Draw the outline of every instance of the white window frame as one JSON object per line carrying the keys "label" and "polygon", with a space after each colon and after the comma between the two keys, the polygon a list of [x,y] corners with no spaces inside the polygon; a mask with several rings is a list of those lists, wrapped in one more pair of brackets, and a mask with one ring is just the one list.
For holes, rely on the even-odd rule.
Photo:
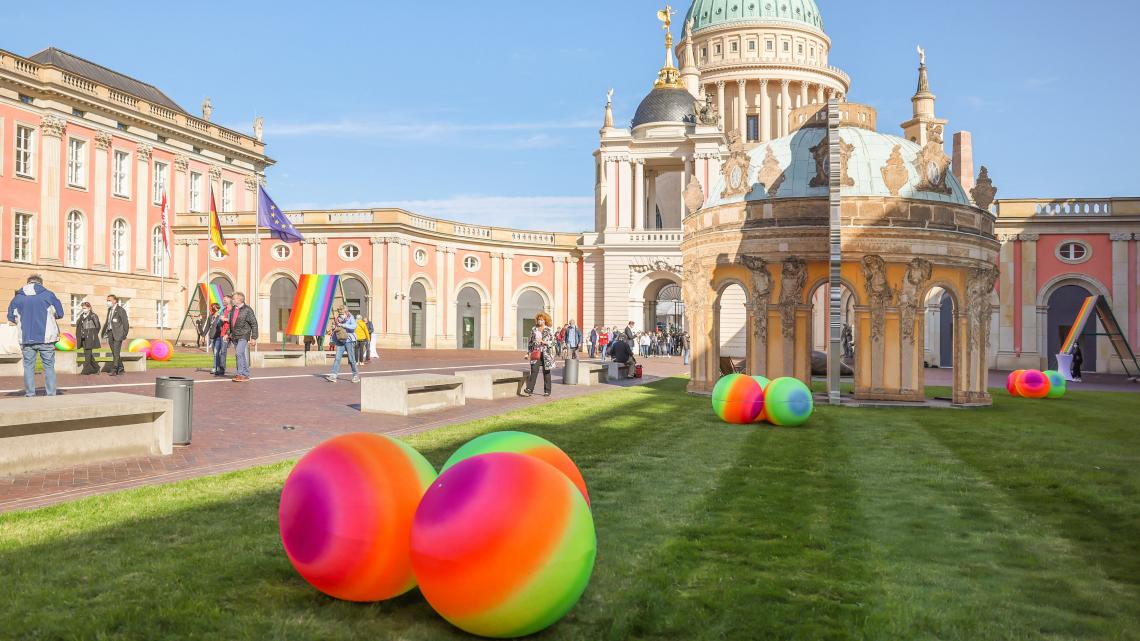
{"label": "white window frame", "polygon": [[[110,242],[111,271],[124,273],[129,271],[130,231],[129,224],[124,218],[117,218],[111,223]],[[116,229],[122,229],[121,237],[117,239]],[[115,244],[119,241],[118,248]]]}
{"label": "white window frame", "polygon": [[151,236],[151,253],[152,259],[151,270],[154,275],[164,277],[168,275],[166,272],[166,254],[162,239],[162,229],[161,224],[153,228]]}
{"label": "white window frame", "polygon": [[203,211],[202,206],[202,191],[201,189],[203,173],[190,171],[190,211],[195,212],[199,212]]}
{"label": "white window frame", "polygon": [[156,205],[160,205],[164,191],[168,189],[169,164],[162,161],[153,161],[152,202]]}
{"label": "white window frame", "polygon": [[[352,262],[359,259],[362,254],[360,247],[354,243],[346,242],[341,245],[338,250],[338,253],[343,260]],[[350,256],[349,253],[350,248],[356,252],[355,256]]]}
{"label": "white window frame", "polygon": [[87,141],[81,138],[69,136],[67,147],[67,185],[72,188],[87,189]]}
{"label": "white window frame", "polygon": [[[464,256],[462,263],[465,270],[469,272],[477,272],[481,266],[481,260],[476,256],[472,254]],[[468,263],[472,260],[472,264]]]}
{"label": "white window frame", "polygon": [[[1087,243],[1081,240],[1073,239],[1065,239],[1058,243],[1055,250],[1055,255],[1061,262],[1072,265],[1082,264],[1091,260],[1093,254],[1092,247]],[[1067,245],[1074,245],[1083,248],[1084,252],[1083,256],[1076,258],[1072,258],[1062,251]]]}
{"label": "white window frame", "polygon": [[25,212],[15,211],[13,219],[13,235],[12,258],[13,262],[30,263],[33,259],[33,238],[35,219],[33,214]]}
{"label": "white window frame", "polygon": [[161,300],[155,300],[154,315],[156,328],[168,329],[170,326],[169,301]]}
{"label": "white window frame", "polygon": [[131,166],[131,155],[129,151],[118,149],[112,149],[112,195],[123,198],[130,198]]}
{"label": "white window frame", "polygon": [[221,254],[219,249],[215,246],[211,245],[210,249],[209,249],[212,260],[222,260],[226,257]]}
{"label": "white window frame", "polygon": [[230,212],[234,211],[233,192],[234,194],[234,183],[231,181],[227,181],[223,180],[221,186],[221,211],[226,212]]}
{"label": "white window frame", "polygon": [[71,323],[77,322],[82,311],[82,305],[86,297],[81,294],[70,294]]}
{"label": "white window frame", "polygon": [[[36,162],[36,128],[30,125],[17,123],[15,130],[15,140],[14,171],[17,176],[34,179]],[[26,137],[21,136],[22,131],[27,133]]]}
{"label": "white window frame", "polygon": [[[542,274],[543,268],[542,263],[536,260],[528,259],[522,263],[521,269],[525,275],[530,276],[536,276]],[[536,270],[532,272],[527,270],[527,266],[532,264],[538,267]]]}
{"label": "white window frame", "polygon": [[280,261],[288,260],[291,256],[291,250],[287,244],[276,244],[271,250],[271,254],[274,259]]}
{"label": "white window frame", "polygon": [[68,212],[65,218],[65,265],[69,267],[85,267],[85,242],[86,238],[85,219],[81,211],[72,209]]}
{"label": "white window frame", "polygon": [[423,248],[417,248],[413,253],[413,259],[417,265],[421,266],[425,266],[428,261],[428,256],[427,251]]}

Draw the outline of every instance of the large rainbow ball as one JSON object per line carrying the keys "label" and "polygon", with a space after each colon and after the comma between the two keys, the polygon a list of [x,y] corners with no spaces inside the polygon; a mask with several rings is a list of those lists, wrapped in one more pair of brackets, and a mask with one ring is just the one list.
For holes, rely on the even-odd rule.
{"label": "large rainbow ball", "polygon": [[1025,370],[1018,378],[1016,382],[1017,393],[1022,396],[1027,398],[1036,399],[1045,398],[1048,394],[1050,390],[1049,379],[1040,370]]}
{"label": "large rainbow ball", "polygon": [[1067,383],[1065,377],[1059,371],[1053,370],[1048,370],[1043,373],[1049,381],[1050,387],[1047,398],[1060,398],[1065,395]]}
{"label": "large rainbow ball", "polygon": [[410,446],[388,436],[356,433],[339,436],[322,443],[299,460],[284,484],[279,510],[279,529],[287,556],[298,573],[314,588],[332,597],[348,601],[369,602],[392,598],[411,590],[416,584],[410,563],[409,540],[413,516],[421,498],[437,475],[429,462]]}
{"label": "large rainbow ball", "polygon": [[150,341],[140,338],[131,340],[128,344],[128,352],[140,352],[148,355],[151,345]]}
{"label": "large rainbow ball", "polygon": [[174,350],[172,343],[166,340],[157,340],[151,342],[148,352],[148,358],[159,361],[169,361],[173,354]]}
{"label": "large rainbow ball", "polygon": [[773,380],[765,389],[765,408],[766,418],[770,423],[780,426],[798,426],[803,424],[811,417],[814,405],[811,391],[809,387],[799,379],[790,377],[783,377]]}
{"label": "large rainbow ball", "polygon": [[1007,380],[1006,388],[1009,394],[1015,397],[1020,396],[1020,393],[1017,389],[1017,382],[1020,377],[1026,370],[1015,370],[1008,375]]}
{"label": "large rainbow ball", "polygon": [[764,393],[757,381],[744,374],[734,373],[721,378],[714,387],[712,395],[712,406],[719,419],[731,424],[746,424],[754,422],[760,414],[764,407]]}
{"label": "large rainbow ball", "polygon": [[[770,379],[760,375],[755,375],[751,377],[760,385],[762,393],[770,383]],[[761,411],[756,420],[757,422],[766,420],[766,416],[763,407],[762,407]]]}
{"label": "large rainbow ball", "polygon": [[461,447],[445,462],[440,471],[441,474],[461,461],[478,455],[495,452],[511,452],[531,456],[552,465],[559,470],[577,487],[589,505],[589,497],[585,481],[573,460],[553,443],[545,439],[531,434],[514,431],[502,431],[482,435],[470,441]]}
{"label": "large rainbow ball", "polygon": [[486,637],[511,638],[533,634],[557,622],[576,604],[590,580],[596,555],[596,537],[590,509],[578,488],[561,471],[531,456],[510,452],[497,452],[475,456],[459,462],[440,475],[425,494],[415,514],[411,532],[411,561],[421,592],[436,612],[454,625],[470,633]]}
{"label": "large rainbow ball", "polygon": [[76,348],[76,338],[71,334],[65,332],[60,334],[60,336],[55,345],[56,350],[66,352],[74,351]]}

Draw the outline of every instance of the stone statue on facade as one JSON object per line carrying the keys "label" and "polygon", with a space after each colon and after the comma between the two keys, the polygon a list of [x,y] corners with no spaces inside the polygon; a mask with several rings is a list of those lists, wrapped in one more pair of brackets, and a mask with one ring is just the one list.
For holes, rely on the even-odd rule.
{"label": "stone statue on facade", "polygon": [[790,338],[794,336],[795,330],[795,316],[796,310],[801,303],[807,278],[807,266],[805,261],[798,257],[792,256],[783,261],[781,273],[781,290],[780,299],[782,330],[783,338]]}
{"label": "stone statue on facade", "polygon": [[843,357],[846,359],[850,359],[854,358],[854,341],[853,330],[850,324],[844,323],[841,335]]}
{"label": "stone statue on facade", "polygon": [[971,270],[967,283],[966,303],[970,326],[970,338],[971,350],[979,354],[984,360],[989,344],[989,335],[992,312],[991,296],[999,276],[999,270],[995,267],[986,267]]}
{"label": "stone statue on facade", "polygon": [[761,257],[749,255],[741,256],[741,263],[750,271],[751,279],[751,291],[749,297],[753,314],[754,326],[754,333],[761,345],[766,345],[768,338],[768,311],[773,280],[767,262]]}
{"label": "stone statue on facade", "polygon": [[994,201],[998,190],[994,185],[988,174],[988,169],[983,165],[977,178],[976,185],[971,191],[971,196],[977,207],[984,210],[988,210]]}
{"label": "stone statue on facade", "polygon": [[702,187],[696,175],[690,177],[690,181],[683,194],[684,203],[690,213],[694,213],[701,209],[705,201],[705,195]]}
{"label": "stone statue on facade", "polygon": [[257,116],[254,121],[253,130],[255,138],[259,141],[263,141],[263,130],[264,120],[262,116]]}
{"label": "stone statue on facade", "polygon": [[898,304],[900,308],[901,330],[903,341],[910,342],[914,340],[915,320],[922,302],[920,298],[923,294],[926,282],[932,277],[932,264],[927,260],[916,257],[910,261],[905,275],[903,284],[898,293]]}
{"label": "stone statue on facade", "polygon": [[202,118],[208,122],[211,118],[213,109],[211,99],[207,96],[202,103],[201,108]]}
{"label": "stone statue on facade", "polygon": [[703,126],[712,126],[719,127],[720,123],[719,113],[714,106],[712,96],[706,93],[704,102],[695,101],[694,110],[697,116],[697,123]]}
{"label": "stone statue on facade", "polygon": [[886,308],[891,302],[893,298],[893,292],[886,275],[886,265],[882,257],[875,255],[866,255],[861,262],[865,281],[864,285],[867,295],[872,318],[871,329],[871,339],[876,341],[882,337],[885,327],[885,314]]}

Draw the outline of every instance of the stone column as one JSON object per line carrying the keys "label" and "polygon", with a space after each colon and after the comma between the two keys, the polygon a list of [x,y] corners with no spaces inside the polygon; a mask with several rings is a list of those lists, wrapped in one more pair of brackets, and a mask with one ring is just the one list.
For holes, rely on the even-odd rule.
{"label": "stone column", "polygon": [[135,233],[133,271],[128,264],[128,270],[137,273],[145,273],[147,269],[147,259],[149,246],[148,219],[148,210],[151,199],[150,188],[150,163],[153,150],[152,146],[141,142],[136,148],[135,197],[135,205],[136,211],[134,227]]}
{"label": "stone column", "polygon": [[36,262],[51,265],[62,264],[60,249],[60,216],[60,192],[62,180],[61,173],[64,160],[61,150],[67,123],[64,119],[56,115],[48,114],[42,118],[39,128],[42,139],[39,177],[41,194],[38,231],[39,249]]}
{"label": "stone column", "polygon": [[814,103],[819,104],[826,102],[825,101],[823,84],[818,84],[814,87],[816,88],[815,95]]}
{"label": "stone column", "polygon": [[[1017,241],[1017,234],[1005,234],[997,236],[1000,242],[999,264],[1002,266],[999,284],[999,329],[996,338],[998,350],[998,368],[1016,368],[1015,339],[1015,286],[1014,245]],[[959,301],[958,305],[965,304]]]}
{"label": "stone column", "polygon": [[833,88],[827,87],[824,91],[826,101],[830,101],[835,95],[835,91]]}
{"label": "stone column", "polygon": [[616,227],[620,229],[631,229],[633,213],[632,206],[632,191],[630,187],[632,182],[632,158],[626,154],[619,159],[617,180],[615,181],[616,213]]}
{"label": "stone column", "polygon": [[[456,304],[455,279],[456,259],[456,254],[455,247],[444,247],[446,254],[446,287],[444,295],[440,297],[441,305],[445,307],[449,310],[456,310]],[[455,317],[449,313],[447,324],[445,327],[445,337],[453,342],[449,345],[454,348],[456,337],[450,330],[456,328]]]}
{"label": "stone column", "polygon": [[391,294],[387,290],[383,279],[384,269],[383,257],[384,236],[374,235],[369,238],[371,253],[371,263],[369,277],[369,289],[372,293],[368,312],[369,316],[374,322],[374,331],[380,334],[387,333],[386,321],[383,317],[384,306],[390,298]]}
{"label": "stone column", "polygon": [[690,156],[682,156],[682,172],[681,193],[679,194],[680,210],[680,218],[683,220],[687,213],[687,209],[684,200],[684,192],[690,182],[692,174],[692,169],[690,165]]}
{"label": "stone column", "polygon": [[656,225],[657,198],[656,191],[656,182],[657,172],[652,170],[647,173],[648,189],[648,194],[647,198],[648,204],[646,215],[643,219],[652,219],[654,222],[646,226],[654,229]]}
{"label": "stone column", "polygon": [[[1129,290],[1129,245],[1132,239],[1132,233],[1113,233],[1109,235],[1112,243],[1112,280],[1111,287],[1112,297],[1111,306],[1122,333],[1128,338],[1131,317],[1135,303],[1131,298]],[[1117,371],[1120,362],[1109,358],[1110,371]],[[1098,359],[1098,366],[1102,367]]]}
{"label": "stone column", "polygon": [[719,118],[722,130],[727,133],[728,129],[726,121],[725,96],[725,81],[717,81],[717,102]]}
{"label": "stone column", "polygon": [[488,339],[492,348],[502,339],[504,333],[502,323],[503,302],[504,298],[502,290],[502,272],[503,254],[499,252],[490,252],[491,266],[491,277],[489,290],[490,300],[489,320],[490,324],[487,329]]}
{"label": "stone column", "polygon": [[396,344],[400,332],[401,322],[400,316],[402,307],[401,301],[404,296],[400,283],[401,266],[399,265],[400,255],[400,240],[394,237],[385,237],[386,270],[385,274],[386,278],[385,295],[386,293],[387,316],[385,320],[386,330],[385,334],[392,345]]}
{"label": "stone column", "polygon": [[635,161],[634,191],[633,192],[634,201],[633,212],[633,229],[642,231],[645,227],[646,214],[645,209],[645,160],[638,157]]}
{"label": "stone column", "polygon": [[567,320],[565,304],[565,277],[566,257],[562,256],[557,256],[553,258],[555,271],[554,272],[554,288],[552,305],[553,309],[552,314],[555,326],[559,327]]}
{"label": "stone column", "polygon": [[1022,306],[1022,360],[1032,365],[1036,365],[1035,369],[1046,369],[1048,361],[1046,327],[1042,326],[1039,335],[1037,307],[1037,277],[1036,260],[1037,256],[1036,243],[1039,238],[1039,234],[1021,234],[1021,300],[1016,303]]}
{"label": "stone column", "polygon": [[235,291],[246,293],[247,299],[252,300],[252,284],[249,267],[250,261],[250,249],[251,239],[247,238],[238,238],[234,240],[237,247],[237,270],[235,286]]}
{"label": "stone column", "polygon": [[306,237],[301,246],[302,252],[302,273],[315,273],[315,249],[316,243],[314,238],[310,237]]}
{"label": "stone column", "polygon": [[315,237],[316,261],[317,274],[324,274],[328,273],[328,241],[327,237]]}
{"label": "stone column", "polygon": [[188,169],[188,156],[180,154],[175,157],[174,164],[174,186],[173,193],[168,195],[168,203],[170,207],[167,212],[171,217],[171,224],[174,224],[174,214],[187,211]]}
{"label": "stone column", "polygon": [[789,80],[781,80],[781,101],[779,113],[778,131],[781,137],[788,135],[788,121],[790,114],[790,105]]}
{"label": "stone column", "polygon": [[95,138],[95,159],[94,164],[95,170],[93,190],[94,197],[92,226],[93,236],[93,253],[91,257],[92,269],[104,271],[108,269],[107,256],[107,238],[109,231],[107,224],[108,180],[108,156],[113,137],[110,133],[100,131]]}
{"label": "stone column", "polygon": [[601,158],[602,166],[602,180],[603,184],[601,190],[603,195],[605,215],[603,227],[598,231],[603,231],[612,225],[616,219],[616,205],[615,190],[613,186],[617,179],[616,172],[617,163],[614,156],[602,154]]}
{"label": "stone column", "polygon": [[802,107],[808,105],[809,95],[809,83],[805,82],[800,82],[800,94],[798,107]]}
{"label": "stone column", "polygon": [[578,299],[578,267],[579,259],[576,257],[567,257],[566,277],[567,281],[567,316],[568,320],[572,319],[581,330],[581,319],[579,318]]}
{"label": "stone column", "polygon": [[502,255],[503,265],[503,284],[501,296],[501,310],[503,330],[502,336],[504,347],[513,348],[515,344],[515,307],[513,299],[513,254],[505,253]]}
{"label": "stone column", "polygon": [[737,115],[739,131],[742,141],[747,141],[747,113],[746,90],[746,79],[741,79],[737,81]]}
{"label": "stone column", "polygon": [[771,99],[768,92],[768,86],[769,80],[765,78],[760,80],[760,92],[758,96],[759,107],[760,133],[760,141],[766,142],[772,139],[771,132]]}

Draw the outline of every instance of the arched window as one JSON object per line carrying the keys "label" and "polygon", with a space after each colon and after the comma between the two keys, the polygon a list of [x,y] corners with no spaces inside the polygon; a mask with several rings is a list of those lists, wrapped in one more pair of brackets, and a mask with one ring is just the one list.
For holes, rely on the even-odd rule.
{"label": "arched window", "polygon": [[536,261],[531,260],[523,263],[522,270],[525,274],[533,276],[542,273],[542,267],[540,263]]}
{"label": "arched window", "polygon": [[167,276],[166,269],[166,251],[164,246],[161,226],[156,226],[152,232],[152,245],[151,249],[152,263],[152,273],[159,276]]}
{"label": "arched window", "polygon": [[83,216],[80,212],[74,210],[68,213],[66,221],[65,248],[65,255],[66,265],[70,267],[84,267],[84,239],[85,233]]}
{"label": "arched window", "polygon": [[339,253],[342,258],[347,261],[351,261],[357,259],[360,254],[360,249],[357,245],[350,243],[346,243],[341,245]]}
{"label": "arched window", "polygon": [[128,253],[128,241],[129,235],[127,222],[121,218],[115,220],[112,225],[111,232],[111,270],[119,272],[124,272],[128,271],[127,263]]}
{"label": "arched window", "polygon": [[1079,241],[1067,241],[1062,243],[1058,246],[1057,253],[1058,258],[1065,263],[1074,264],[1085,262],[1091,257],[1091,251],[1088,245]]}

